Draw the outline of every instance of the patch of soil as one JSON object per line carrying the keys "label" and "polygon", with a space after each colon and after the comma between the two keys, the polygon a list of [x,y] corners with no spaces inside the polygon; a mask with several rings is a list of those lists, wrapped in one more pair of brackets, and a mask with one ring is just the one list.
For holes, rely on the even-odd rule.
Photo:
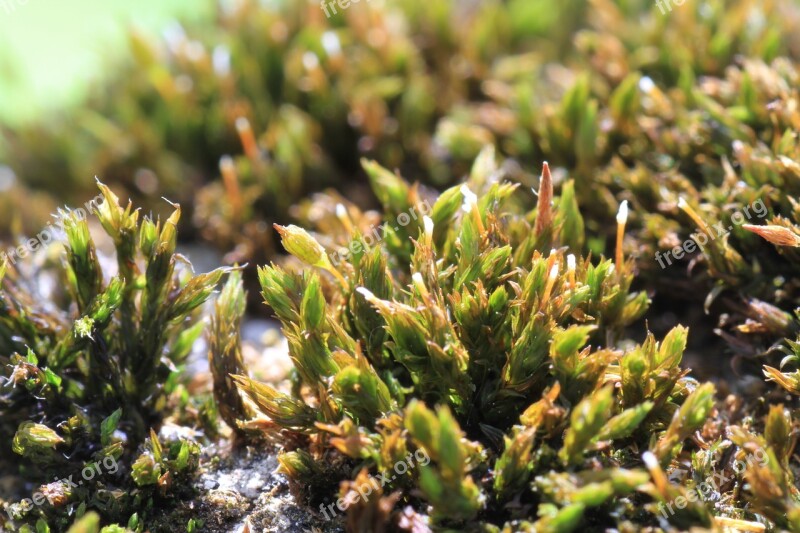
{"label": "patch of soil", "polygon": [[197,496],[180,504],[163,517],[155,520],[150,528],[153,533],[171,533],[185,530],[190,520],[194,519],[198,527],[195,531],[213,533],[344,532],[343,524],[337,520],[327,521],[296,502],[290,493],[287,479],[276,471],[278,464],[276,455],[270,451],[249,446],[239,449],[209,447],[204,451],[199,472],[193,483]]}

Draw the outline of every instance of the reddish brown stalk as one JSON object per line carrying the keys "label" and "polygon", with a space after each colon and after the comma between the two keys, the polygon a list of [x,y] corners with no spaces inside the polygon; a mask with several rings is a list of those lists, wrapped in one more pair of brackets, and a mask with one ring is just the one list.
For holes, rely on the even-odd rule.
{"label": "reddish brown stalk", "polygon": [[234,163],[231,157],[227,156],[223,156],[220,160],[220,168],[227,197],[231,205],[232,213],[232,218],[237,219],[241,216],[243,204]]}
{"label": "reddish brown stalk", "polygon": [[251,161],[256,162],[259,160],[259,150],[252,128],[248,119],[244,117],[241,117],[236,120],[236,128],[246,155]]}

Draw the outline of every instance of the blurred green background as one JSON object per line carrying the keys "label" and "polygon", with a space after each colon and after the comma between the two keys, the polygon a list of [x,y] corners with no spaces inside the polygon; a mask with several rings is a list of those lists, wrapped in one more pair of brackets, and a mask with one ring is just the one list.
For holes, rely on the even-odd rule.
{"label": "blurred green background", "polygon": [[208,0],[141,0],[134,2],[127,0],[0,0],[0,120],[7,124],[14,124],[33,119],[45,112],[80,100],[91,84],[109,73],[109,67],[125,50],[126,28],[133,27],[151,34],[157,34],[176,17],[186,20],[195,20],[212,16],[215,2]]}

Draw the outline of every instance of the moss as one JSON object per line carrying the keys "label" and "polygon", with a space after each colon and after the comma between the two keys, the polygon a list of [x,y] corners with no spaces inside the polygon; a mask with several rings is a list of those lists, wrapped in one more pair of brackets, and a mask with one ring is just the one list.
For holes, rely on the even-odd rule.
{"label": "moss", "polygon": [[[209,331],[210,363],[219,415],[237,432],[237,443],[263,436],[282,447],[281,470],[292,479],[298,501],[327,517],[340,497],[351,502],[345,521],[350,530],[431,528],[481,531],[685,530],[691,527],[800,530],[794,447],[800,379],[800,299],[796,277],[800,256],[798,67],[797,6],[785,0],[761,5],[743,1],[688,2],[665,16],[649,2],[432,2],[412,1],[357,6],[326,20],[316,4],[245,2],[221,13],[215,31],[175,31],[164,45],[131,35],[136,67],[85,111],[26,131],[8,132],[10,164],[34,186],[65,169],[77,195],[89,175],[104,173],[143,199],[156,190],[187,200],[199,236],[226,252],[226,262],[275,263],[233,271],[217,301]],[[223,274],[182,275],[174,254],[176,214],[163,227],[116,207],[99,215],[117,253],[117,276],[105,268],[84,223],[69,222],[66,262],[29,277],[6,265],[0,303],[0,364],[14,387],[0,395],[0,443],[25,458],[20,473],[38,483],[111,455],[135,467],[91,492],[136,486],[137,495],[109,507],[90,502],[106,522],[138,510],[143,528],[154,505],[183,492],[198,451],[192,443],[161,442],[153,432],[176,405],[209,402],[180,390],[180,364],[203,326],[189,325]],[[284,390],[249,378],[239,335],[246,291],[257,281],[264,299],[282,324],[296,371]],[[63,290],[39,299],[31,286],[42,276],[55,276]],[[60,509],[27,515],[29,525],[41,518],[68,527]],[[57,501],[72,506],[84,496],[59,489]],[[395,477],[365,497],[365,482]],[[216,422],[213,408],[203,411],[210,435]]]}
{"label": "moss", "polygon": [[[352,246],[363,239],[361,212],[328,212],[337,230],[326,236],[332,252],[342,245],[363,249],[333,267],[312,235],[298,228],[281,228],[284,244],[306,267],[287,268],[272,265],[261,270],[263,296],[281,321],[299,377],[292,396],[241,376],[236,379],[239,386],[287,443],[305,442],[303,449],[285,452],[279,460],[302,494],[327,517],[326,504],[335,501],[336,463],[352,463],[360,477],[342,477],[340,497],[355,502],[348,515],[352,529],[364,528],[382,511],[387,521],[403,519],[385,509],[405,505],[430,516],[437,528],[565,531],[583,527],[601,529],[625,523],[664,529],[765,520],[781,528],[790,523],[765,507],[761,494],[718,485],[710,499],[725,499],[727,508],[715,510],[694,499],[673,513],[660,512],[689,490],[686,482],[729,467],[730,454],[777,453],[774,447],[740,426],[725,427],[712,383],[699,384],[680,365],[689,330],[675,327],[660,343],[651,335],[640,345],[626,339],[627,328],[647,310],[648,297],[631,290],[634,262],[620,253],[616,262],[582,257],[582,249],[565,246],[564,235],[572,240],[580,213],[571,203],[571,185],[551,203],[546,169],[537,209],[531,211],[515,186],[497,180],[491,149],[479,158],[467,183],[431,199],[431,212],[398,230],[399,216],[421,202],[417,188],[366,162],[385,212],[385,231],[373,246]],[[770,455],[764,468],[743,469],[735,478],[753,488],[751,477],[762,474],[780,484],[793,477],[790,469]],[[381,494],[372,500],[364,497],[369,477],[382,480]],[[789,416],[776,410],[771,415],[784,433],[792,423]],[[396,465],[417,454],[427,459],[395,473]],[[695,464],[681,484],[667,481],[688,464]],[[625,231],[626,209],[617,217],[620,234]],[[790,496],[788,506],[790,516],[797,504]]]}
{"label": "moss", "polygon": [[[19,475],[33,484],[35,506],[26,501],[11,503],[6,512],[15,522],[33,523],[42,518],[61,531],[78,509],[88,505],[100,511],[105,519],[125,520],[138,510],[147,514],[154,503],[179,494],[186,474],[197,465],[198,444],[184,439],[162,444],[155,433],[168,411],[168,398],[181,388],[180,369],[201,332],[198,313],[225,272],[225,268],[197,276],[175,251],[179,206],[165,222],[142,219],[130,204],[124,209],[109,188],[99,185],[105,199],[95,213],[116,251],[115,270],[95,246],[87,220],[72,213],[65,213],[66,253],[63,261],[30,277],[5,262],[0,270],[0,344],[5,355],[0,355],[0,375],[4,384],[0,398],[0,446],[6,454],[16,453]],[[34,283],[48,279],[57,280],[50,295],[38,292]]]}

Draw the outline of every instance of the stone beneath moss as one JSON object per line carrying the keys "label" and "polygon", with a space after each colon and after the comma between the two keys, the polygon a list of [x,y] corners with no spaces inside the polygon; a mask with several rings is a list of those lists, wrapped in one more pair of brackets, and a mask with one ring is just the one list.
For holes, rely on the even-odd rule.
{"label": "stone beneath moss", "polygon": [[150,529],[153,533],[183,531],[191,518],[203,526],[197,530],[210,533],[238,533],[246,531],[256,532],[317,531],[334,532],[345,531],[340,523],[326,521],[295,501],[290,493],[288,482],[283,475],[275,473],[278,465],[275,453],[250,447],[239,449],[212,446],[204,450],[200,471],[192,484],[197,494],[195,498],[180,503],[176,508],[151,522]]}

